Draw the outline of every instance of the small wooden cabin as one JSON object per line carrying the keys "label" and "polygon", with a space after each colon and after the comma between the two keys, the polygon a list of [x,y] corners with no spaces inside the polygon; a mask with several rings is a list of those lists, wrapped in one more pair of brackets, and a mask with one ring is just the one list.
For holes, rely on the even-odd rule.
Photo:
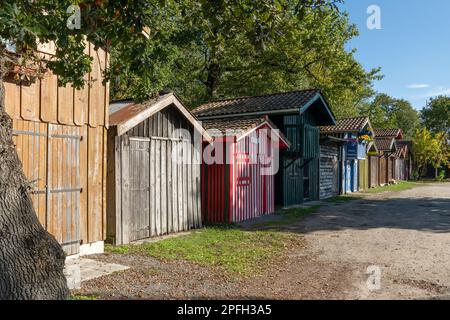
{"label": "small wooden cabin", "polygon": [[[320,128],[322,136],[331,136],[345,140],[345,148],[343,158],[344,166],[342,174],[344,182],[343,193],[348,193],[355,192],[368,188],[369,172],[368,168],[367,153],[374,148],[373,138],[374,133],[368,117],[356,117],[352,118],[347,118],[338,120],[335,126],[326,126]],[[329,179],[334,179],[330,174]]]}
{"label": "small wooden cabin", "polygon": [[397,175],[396,171],[398,166],[397,163],[399,158],[398,157],[399,153],[397,153],[398,149],[396,143],[403,138],[403,133],[401,129],[375,129],[375,134],[377,142],[377,147],[381,147],[383,149],[378,148],[380,152],[379,157],[379,185],[384,185],[392,183],[395,180],[397,180]]}
{"label": "small wooden cabin", "polygon": [[397,180],[402,180],[406,181],[411,179],[412,177],[413,164],[412,147],[413,146],[412,141],[401,140],[397,140],[396,145],[400,152],[398,155],[398,160],[396,163],[396,168],[397,177],[396,175]]}
{"label": "small wooden cabin", "polygon": [[[109,87],[102,84],[102,72],[107,66],[108,54],[102,50],[95,51],[93,46],[87,44],[85,50],[93,59],[92,72],[85,77],[90,80],[91,86],[86,85],[83,90],[75,90],[69,85],[65,87],[58,87],[56,76],[49,72],[44,77],[33,82],[16,83],[12,78],[5,83],[5,109],[13,121],[14,142],[26,176],[32,185],[31,196],[36,213],[41,223],[59,242],[68,255],[79,254],[87,254],[103,252],[103,241],[106,236],[106,198],[105,194],[106,166],[106,130],[108,123],[107,107],[109,98]],[[40,46],[39,52],[43,59],[50,59],[55,52],[53,45]]]}
{"label": "small wooden cabin", "polygon": [[345,161],[345,152],[346,140],[325,134],[321,134],[320,145],[320,199],[327,199],[344,193],[344,178],[343,174],[345,171],[344,165]]}
{"label": "small wooden cabin", "polygon": [[289,147],[289,143],[267,116],[219,119],[203,121],[203,125],[214,138],[214,142],[205,146],[202,170],[202,197],[203,221],[210,223],[233,223],[251,219],[275,212],[275,175],[279,168],[279,149],[285,149]]}
{"label": "small wooden cabin", "polygon": [[173,93],[168,93],[138,105],[132,101],[122,101],[110,104],[110,129],[108,133],[108,169],[107,173],[108,211],[107,215],[108,225],[107,229],[108,237],[118,246],[142,239],[201,227],[201,194],[200,159],[202,144],[202,135],[208,141],[212,140],[200,124]]}
{"label": "small wooden cabin", "polygon": [[280,158],[280,169],[275,178],[275,204],[284,207],[301,204],[306,201],[319,200],[319,172],[320,144],[319,126],[335,125],[335,118],[322,92],[316,89],[306,90],[222,100],[205,104],[194,110],[194,114],[201,120],[225,119],[254,116],[267,116],[281,131],[291,143],[291,148],[281,151]]}
{"label": "small wooden cabin", "polygon": [[[377,155],[378,163],[378,173],[377,171],[378,179],[378,185],[383,186],[389,184],[393,179],[393,172],[394,160],[393,158],[397,150],[395,142],[395,139],[391,138],[381,138],[375,137],[375,143],[377,147],[378,151],[378,157]],[[371,172],[370,175],[374,175]]]}

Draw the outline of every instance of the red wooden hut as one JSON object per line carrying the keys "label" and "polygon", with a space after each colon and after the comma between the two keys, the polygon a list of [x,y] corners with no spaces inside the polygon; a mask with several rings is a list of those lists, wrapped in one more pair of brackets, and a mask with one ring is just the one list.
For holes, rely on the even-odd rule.
{"label": "red wooden hut", "polygon": [[202,211],[204,223],[233,223],[251,219],[275,212],[275,176],[279,165],[278,148],[289,148],[290,143],[267,117],[258,116],[249,118],[219,119],[209,120],[202,123],[214,139],[214,143],[205,145],[203,154],[202,175]]}

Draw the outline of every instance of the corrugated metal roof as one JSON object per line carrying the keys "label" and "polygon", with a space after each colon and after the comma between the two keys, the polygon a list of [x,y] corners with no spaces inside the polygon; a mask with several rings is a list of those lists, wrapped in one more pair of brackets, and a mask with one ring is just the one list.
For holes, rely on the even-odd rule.
{"label": "corrugated metal roof", "polygon": [[117,134],[120,136],[146,119],[166,108],[173,105],[194,127],[199,132],[202,134],[204,139],[208,141],[212,141],[212,137],[207,133],[200,123],[184,105],[178,98],[175,93],[171,92],[159,96],[141,103],[135,103],[129,100],[116,102],[110,105],[110,116],[109,120],[110,126],[117,126]]}
{"label": "corrugated metal roof", "polygon": [[140,113],[158,102],[164,100],[174,94],[170,93],[168,94],[162,95],[139,104],[134,103],[132,100],[127,100],[115,102],[111,103],[109,107],[109,123],[111,126],[115,126],[125,122],[131,119]]}
{"label": "corrugated metal roof", "polygon": [[349,118],[341,119],[337,120],[336,125],[334,126],[324,126],[320,127],[321,134],[322,133],[337,133],[354,132],[358,132],[364,129],[364,127],[369,123],[369,118],[367,117],[352,117],[354,118]]}
{"label": "corrugated metal roof", "polygon": [[134,104],[134,101],[130,99],[126,100],[120,100],[111,102],[109,106],[109,115],[110,115],[129,105]]}

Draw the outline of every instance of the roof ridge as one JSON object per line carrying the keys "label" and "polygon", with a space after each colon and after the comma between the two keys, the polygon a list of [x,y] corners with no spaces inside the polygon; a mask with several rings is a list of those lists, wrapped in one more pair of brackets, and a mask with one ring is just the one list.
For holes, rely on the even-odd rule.
{"label": "roof ridge", "polygon": [[368,116],[357,116],[353,117],[350,117],[337,119],[337,121],[345,120],[354,119],[369,118]]}
{"label": "roof ridge", "polygon": [[249,96],[242,96],[234,98],[226,98],[215,100],[208,102],[202,104],[195,108],[194,110],[202,106],[218,102],[229,101],[241,100],[253,98],[266,97],[293,93],[302,92],[315,91],[322,92],[322,90],[317,88],[309,88],[311,89],[306,89],[296,90],[281,92],[270,93],[252,96],[248,95]]}

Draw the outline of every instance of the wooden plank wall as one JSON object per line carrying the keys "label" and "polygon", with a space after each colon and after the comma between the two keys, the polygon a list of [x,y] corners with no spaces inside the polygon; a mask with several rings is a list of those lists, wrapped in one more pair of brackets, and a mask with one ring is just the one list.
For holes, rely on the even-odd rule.
{"label": "wooden plank wall", "polygon": [[19,120],[25,120],[37,122],[72,125],[75,124],[80,126],[88,124],[90,127],[107,126],[108,121],[107,110],[107,105],[109,102],[109,96],[108,87],[102,84],[102,77],[101,70],[105,70],[108,56],[102,49],[97,52],[90,48],[89,51],[93,59],[92,73],[85,76],[90,79],[91,86],[87,85],[81,90],[75,90],[69,85],[65,87],[57,87],[57,77],[49,71],[42,79],[30,84],[17,84],[9,82],[5,83],[5,105],[7,113],[14,119]]}
{"label": "wooden plank wall", "polygon": [[[50,124],[19,120],[13,120],[13,127],[15,131],[26,131],[37,135],[19,133],[14,136],[14,140],[19,157],[22,162],[25,174],[33,186],[32,198],[36,212],[43,226],[63,244],[66,236],[75,237],[69,234],[79,234],[78,239],[84,243],[89,243],[105,239],[106,208],[104,184],[106,176],[104,172],[105,164],[103,150],[106,139],[106,129],[102,127],[92,128]],[[82,188],[78,199],[72,198],[64,198],[60,195],[49,200],[49,210],[47,206],[45,188],[47,184],[56,188],[67,188],[78,187]],[[63,212],[67,209],[65,206],[79,206],[79,216],[68,227],[60,222],[64,219]],[[69,144],[62,139],[48,138],[47,131],[51,134],[72,135],[77,135],[81,136],[79,146]],[[70,159],[70,155],[77,155],[78,159]],[[48,144],[51,148],[47,149]]]}
{"label": "wooden plank wall", "polygon": [[372,188],[374,188],[378,186],[379,184],[379,161],[378,157],[374,156],[369,156],[370,167],[369,170],[370,183],[369,187]]}
{"label": "wooden plank wall", "polygon": [[[113,206],[116,210],[116,216],[108,215],[108,221],[114,220],[115,230],[108,229],[108,235],[115,239],[115,244],[125,244],[131,241],[150,236],[156,236],[201,227],[201,220],[200,163],[193,162],[199,155],[195,153],[200,150],[200,146],[196,149],[193,142],[193,128],[175,108],[169,107],[147,119],[124,135],[119,137],[109,137],[115,140],[115,162],[108,161],[108,172],[114,171],[116,194],[114,204],[109,200],[109,212]],[[186,129],[190,133],[191,141],[181,140],[173,135],[174,129]],[[184,159],[185,164],[172,162],[172,152],[178,152],[177,159]],[[140,175],[148,173],[150,179],[142,179]],[[149,217],[145,216],[145,212],[149,212]]]}
{"label": "wooden plank wall", "polygon": [[[96,52],[88,43],[86,50],[94,59],[93,72],[85,77],[92,80],[92,87],[87,86],[81,90],[75,90],[70,86],[58,87],[56,76],[49,72],[42,79],[30,84],[5,83],[5,104],[6,110],[13,120],[13,129],[20,132],[14,138],[19,156],[22,162],[26,176],[34,184],[36,193],[32,194],[34,206],[41,222],[60,242],[64,242],[67,237],[74,238],[76,233],[81,243],[89,243],[106,239],[106,233],[106,129],[108,122],[107,112],[109,100],[108,86],[103,85],[101,72],[106,66],[108,55],[103,49]],[[59,195],[62,207],[49,200],[47,209],[46,194],[42,193],[48,181],[57,186],[71,186],[80,185],[82,190],[78,198],[62,199],[63,195]],[[49,134],[80,135],[79,150],[75,150],[76,146],[55,141],[52,145],[51,150],[47,150],[49,135]],[[60,223],[67,206],[79,206],[78,223],[74,220],[66,223]],[[77,152],[78,159],[67,159],[68,155]],[[46,54],[51,54],[52,50],[47,48]],[[20,131],[32,132],[32,134],[24,134]],[[70,172],[70,177],[61,173]]]}

